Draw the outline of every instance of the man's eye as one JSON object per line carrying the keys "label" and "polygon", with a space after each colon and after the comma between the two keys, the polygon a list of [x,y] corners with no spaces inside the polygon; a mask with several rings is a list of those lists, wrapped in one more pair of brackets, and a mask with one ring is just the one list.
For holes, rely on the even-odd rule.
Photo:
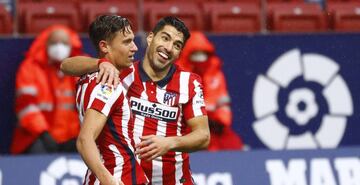
{"label": "man's eye", "polygon": [[180,44],[176,44],[174,45],[177,50],[181,50],[181,45]]}

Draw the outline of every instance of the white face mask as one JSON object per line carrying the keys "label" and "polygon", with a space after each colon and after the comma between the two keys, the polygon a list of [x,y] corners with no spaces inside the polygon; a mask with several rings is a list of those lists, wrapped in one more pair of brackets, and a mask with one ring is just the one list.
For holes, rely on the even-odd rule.
{"label": "white face mask", "polygon": [[207,53],[205,52],[198,51],[200,52],[195,52],[191,54],[190,59],[192,62],[203,62],[207,61],[208,57]]}
{"label": "white face mask", "polygon": [[53,44],[48,47],[48,54],[49,58],[55,61],[60,62],[66,58],[68,58],[70,55],[71,47],[67,45],[62,43],[56,43],[58,44]]}

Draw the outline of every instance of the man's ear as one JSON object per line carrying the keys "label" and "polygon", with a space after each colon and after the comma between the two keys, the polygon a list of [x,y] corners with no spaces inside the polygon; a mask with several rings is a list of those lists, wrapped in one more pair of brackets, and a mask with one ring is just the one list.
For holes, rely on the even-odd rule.
{"label": "man's ear", "polygon": [[106,41],[102,40],[101,40],[98,45],[99,45],[99,48],[100,52],[104,53],[105,54],[109,53],[108,52],[108,45]]}
{"label": "man's ear", "polygon": [[147,45],[149,46],[152,40],[153,40],[154,34],[153,32],[150,32],[147,37]]}

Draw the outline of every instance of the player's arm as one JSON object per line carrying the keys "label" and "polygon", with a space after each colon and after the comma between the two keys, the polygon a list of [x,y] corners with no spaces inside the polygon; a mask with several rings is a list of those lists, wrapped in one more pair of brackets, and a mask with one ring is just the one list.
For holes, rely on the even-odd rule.
{"label": "player's arm", "polygon": [[188,134],[183,136],[167,137],[158,136],[152,135],[144,136],[140,137],[141,141],[136,147],[137,148],[136,152],[139,156],[139,158],[147,160],[151,160],[163,155],[169,151],[190,152],[201,150],[207,148],[210,141],[210,133],[208,125],[208,120],[207,116],[198,116],[188,120],[187,123],[190,127],[192,131]]}
{"label": "player's arm", "polygon": [[115,66],[110,62],[104,59],[103,58],[99,65],[99,60],[100,59],[83,56],[74,56],[76,57],[72,57],[64,59],[61,64],[61,71],[68,75],[77,76],[79,76],[99,70],[99,72],[96,81],[101,83],[102,84],[113,84],[116,88],[120,81],[118,77],[119,75],[119,70],[117,70]]}
{"label": "player's arm", "polygon": [[74,56],[76,57],[65,58],[61,64],[61,71],[68,75],[79,76],[83,75],[84,74],[93,72],[98,70],[98,66],[97,63],[99,59],[85,56]]}
{"label": "player's arm", "polygon": [[208,147],[210,140],[210,133],[208,125],[208,117],[206,116],[197,116],[187,121],[187,125],[190,126],[191,130],[192,131],[188,134],[180,137],[171,137],[168,139],[172,140],[170,150],[173,151],[188,152],[192,152],[205,149]]}
{"label": "player's arm", "polygon": [[93,109],[88,109],[85,114],[83,124],[78,137],[76,145],[79,153],[86,164],[95,175],[100,180],[101,184],[116,185],[122,184],[119,180],[114,178],[101,162],[100,154],[95,142],[96,138],[98,137],[104,126],[106,122],[107,118],[105,115]]}

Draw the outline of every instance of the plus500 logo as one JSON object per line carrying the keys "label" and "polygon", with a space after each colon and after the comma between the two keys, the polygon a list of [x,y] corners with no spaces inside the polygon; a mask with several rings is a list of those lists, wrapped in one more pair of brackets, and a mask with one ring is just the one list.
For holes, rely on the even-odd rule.
{"label": "plus500 logo", "polygon": [[171,122],[176,121],[178,109],[178,107],[173,107],[164,105],[157,103],[150,102],[146,100],[138,99],[140,98],[131,97],[130,100],[131,109],[135,114],[156,119],[163,121],[166,121]]}
{"label": "plus500 logo", "polygon": [[196,184],[197,185],[233,185],[231,173],[225,172],[221,173],[212,173],[207,176],[205,175],[207,174],[200,173],[194,174],[192,175]]}
{"label": "plus500 logo", "polygon": [[306,159],[293,159],[289,160],[287,167],[282,160],[277,159],[273,160],[266,160],[266,169],[269,175],[270,179],[270,185],[360,185],[360,159],[356,157],[342,157],[340,158],[336,158],[332,161],[326,158],[315,158],[310,160],[308,165]]}

